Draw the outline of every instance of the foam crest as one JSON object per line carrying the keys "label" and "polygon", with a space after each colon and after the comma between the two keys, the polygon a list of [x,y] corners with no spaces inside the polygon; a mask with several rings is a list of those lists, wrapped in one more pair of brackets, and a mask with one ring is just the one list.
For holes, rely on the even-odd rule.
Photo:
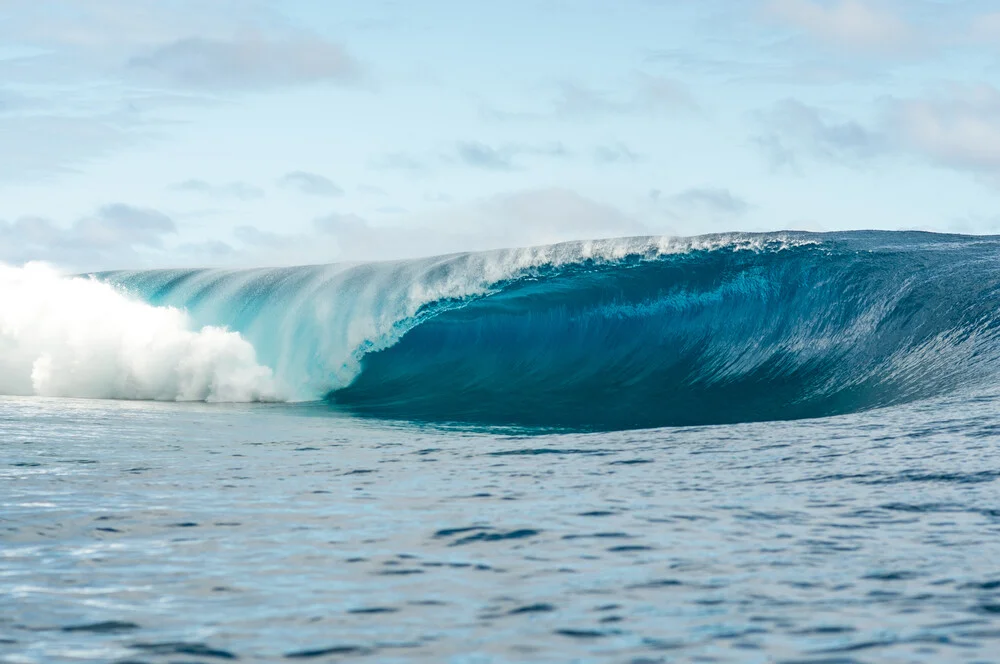
{"label": "foam crest", "polygon": [[258,363],[254,347],[237,332],[209,325],[196,330],[186,312],[173,307],[151,305],[129,297],[111,285],[89,278],[60,276],[53,268],[38,263],[19,268],[0,265],[0,394],[183,401],[241,402],[279,399],[271,370]]}

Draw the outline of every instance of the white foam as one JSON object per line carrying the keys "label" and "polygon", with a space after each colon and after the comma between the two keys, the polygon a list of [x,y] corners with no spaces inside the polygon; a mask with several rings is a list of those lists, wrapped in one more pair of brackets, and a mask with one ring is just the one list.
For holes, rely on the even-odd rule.
{"label": "white foam", "polygon": [[238,334],[216,326],[194,329],[186,313],[173,307],[156,307],[129,297],[112,286],[87,278],[60,276],[51,266],[30,263],[24,267],[0,266],[0,394],[185,401],[241,402],[279,399],[271,370],[258,364],[254,347]]}

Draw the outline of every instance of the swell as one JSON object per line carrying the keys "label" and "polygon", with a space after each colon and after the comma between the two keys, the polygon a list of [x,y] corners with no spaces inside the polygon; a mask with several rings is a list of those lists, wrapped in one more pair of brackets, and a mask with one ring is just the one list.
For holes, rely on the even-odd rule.
{"label": "swell", "polygon": [[996,307],[1000,290],[997,239],[911,233],[849,233],[819,235],[783,234],[716,236],[690,239],[636,238],[388,263],[239,271],[196,270],[106,274],[101,277],[155,305],[180,306],[200,325],[224,325],[252,343],[261,364],[273,369],[280,392],[293,401],[322,398],[358,414],[414,420],[610,429],[818,417],[881,407],[989,384],[995,378],[1000,356]]}

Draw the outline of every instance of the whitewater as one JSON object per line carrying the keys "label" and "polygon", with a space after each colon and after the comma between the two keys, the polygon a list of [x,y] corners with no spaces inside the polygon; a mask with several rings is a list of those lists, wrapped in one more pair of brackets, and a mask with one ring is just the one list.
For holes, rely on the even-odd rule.
{"label": "whitewater", "polygon": [[13,663],[226,661],[531,662],[991,662],[1000,648],[1000,389],[1000,238],[909,232],[788,233],[622,238],[394,261],[248,269],[168,269],[68,274],[48,265],[0,266],[0,621],[0,661]]}
{"label": "whitewater", "polygon": [[177,308],[152,306],[128,297],[112,287],[89,278],[62,278],[52,267],[36,264],[20,268],[0,266],[0,394],[17,395],[192,401],[240,401],[276,399],[270,370],[257,364],[253,347],[236,333],[208,325],[194,332],[188,316]]}

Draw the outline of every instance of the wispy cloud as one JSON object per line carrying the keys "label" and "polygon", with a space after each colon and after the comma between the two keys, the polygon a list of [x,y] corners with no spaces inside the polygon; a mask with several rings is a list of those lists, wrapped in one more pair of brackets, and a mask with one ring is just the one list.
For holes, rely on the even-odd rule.
{"label": "wispy cloud", "polygon": [[388,192],[381,187],[369,184],[362,184],[357,187],[357,192],[367,196],[378,198],[384,198],[388,196]]}
{"label": "wispy cloud", "polygon": [[562,158],[570,156],[570,151],[560,143],[555,143],[540,145],[533,145],[510,143],[495,147],[479,142],[459,142],[456,146],[455,155],[460,162],[473,167],[487,170],[502,171],[516,170],[520,167],[516,161],[518,157],[527,156]]}
{"label": "wispy cloud", "polygon": [[542,111],[514,110],[500,110],[486,104],[481,110],[487,118],[498,120],[591,120],[609,116],[636,115],[651,115],[699,112],[700,108],[692,95],[682,83],[671,78],[643,73],[638,73],[626,78],[622,84],[608,90],[573,80],[560,81],[550,86],[546,109]]}
{"label": "wispy cloud", "polygon": [[601,164],[635,164],[642,160],[643,156],[631,150],[626,144],[618,142],[613,144],[596,146],[593,153],[595,161]]}
{"label": "wispy cloud", "polygon": [[137,261],[141,250],[161,250],[164,246],[164,237],[177,233],[177,228],[173,220],[159,211],[122,204],[103,206],[95,214],[79,219],[68,227],[62,227],[47,219],[35,217],[20,218],[13,222],[0,221],[0,260],[15,264],[33,260],[45,260],[67,267],[84,270]]}
{"label": "wispy cloud", "polygon": [[496,246],[549,243],[582,238],[595,238],[642,234],[648,232],[647,227],[634,217],[611,205],[599,202],[568,189],[554,187],[525,190],[502,194],[481,200],[468,207],[454,210],[452,223],[459,224],[464,216],[476,220],[475,229],[484,236],[483,240]]}
{"label": "wispy cloud", "polygon": [[746,213],[750,208],[749,202],[725,188],[708,186],[687,189],[670,197],[672,203],[683,208],[698,208],[711,212],[732,215],[741,215]]}
{"label": "wispy cloud", "polygon": [[574,82],[564,82],[558,85],[553,103],[555,115],[565,117],[590,117],[603,115],[674,112],[680,110],[686,111],[697,110],[697,105],[688,91],[680,82],[665,77],[643,74],[635,75],[629,90],[622,94],[590,87]]}
{"label": "wispy cloud", "polygon": [[428,164],[423,160],[411,154],[404,152],[392,152],[378,156],[370,162],[370,167],[375,170],[396,171],[407,172],[414,175],[421,175],[425,174],[430,170]]}
{"label": "wispy cloud", "polygon": [[918,36],[915,28],[876,0],[836,0],[826,3],[813,0],[770,0],[765,7],[773,17],[810,36],[839,47],[868,52],[887,53],[907,51],[916,47]]}
{"label": "wispy cloud", "polygon": [[958,169],[987,173],[997,178],[996,183],[1000,186],[1000,90],[990,85],[969,86],[954,85],[931,97],[923,98],[892,100],[890,107],[890,119],[887,130],[892,132],[901,147],[922,155],[936,164]]}
{"label": "wispy cloud", "polygon": [[351,213],[333,213],[314,220],[314,227],[321,233],[334,235],[355,233],[368,231],[370,227],[367,221],[358,215]]}
{"label": "wispy cloud", "polygon": [[885,138],[881,133],[870,129],[856,120],[837,117],[831,113],[793,99],[786,99],[767,110],[757,113],[756,118],[765,131],[753,137],[753,142],[763,150],[773,167],[798,169],[800,160],[803,156],[845,163],[858,163],[885,150]]}
{"label": "wispy cloud", "polygon": [[185,181],[174,184],[169,187],[170,190],[179,192],[194,193],[215,198],[233,198],[246,201],[264,198],[264,191],[260,187],[244,182],[238,181],[222,184],[215,184],[199,179],[190,179]]}
{"label": "wispy cloud", "polygon": [[294,189],[304,194],[315,196],[335,197],[344,194],[343,189],[324,176],[314,173],[303,171],[294,171],[286,174],[278,180],[278,185],[284,188]]}
{"label": "wispy cloud", "polygon": [[233,236],[242,247],[230,261],[254,265],[262,262],[295,264],[341,260],[365,260],[399,258],[463,251],[543,244],[576,239],[646,234],[650,230],[638,220],[613,206],[601,203],[566,189],[544,188],[517,191],[484,198],[413,218],[401,224],[376,224],[361,216],[351,213],[336,213],[315,219],[313,232],[283,234],[250,226],[239,227]]}
{"label": "wispy cloud", "polygon": [[67,172],[118,149],[135,144],[144,138],[131,119],[106,114],[83,117],[68,115],[18,115],[0,118],[0,180],[22,180],[48,176],[60,172]]}
{"label": "wispy cloud", "polygon": [[508,152],[503,152],[481,143],[475,142],[461,142],[456,147],[456,154],[459,160],[467,165],[488,170],[513,170],[512,154]]}
{"label": "wispy cloud", "polygon": [[210,3],[201,3],[196,7],[180,2],[162,2],[158,0],[101,0],[97,2],[80,2],[76,0],[2,0],[5,19],[0,31],[19,35],[18,44],[38,45],[48,50],[71,48],[77,51],[117,51],[122,47],[165,42],[183,33],[217,36],[234,32],[267,29],[279,25],[278,16],[263,3],[240,0],[215,0]]}
{"label": "wispy cloud", "polygon": [[357,81],[361,75],[361,66],[340,45],[314,35],[278,38],[254,33],[230,40],[195,37],[180,39],[155,48],[147,53],[130,58],[129,67],[134,73],[151,76],[155,82],[202,90],[247,90],[266,89],[320,82],[344,83]]}
{"label": "wispy cloud", "polygon": [[175,265],[215,266],[230,263],[239,258],[239,252],[229,243],[219,240],[207,240],[209,241],[180,243],[170,252],[175,261]]}
{"label": "wispy cloud", "polygon": [[161,139],[170,120],[167,112],[181,105],[203,105],[233,94],[311,84],[345,84],[366,80],[364,68],[340,43],[307,30],[292,28],[277,9],[263,3],[219,0],[190,11],[186,3],[162,3],[151,0],[106,0],[82,3],[71,0],[4,0],[0,12],[0,43],[4,43],[4,57],[0,59],[0,78],[5,82],[0,97],[0,179],[31,179],[74,170],[90,161],[143,141]]}
{"label": "wispy cloud", "polygon": [[991,13],[980,15],[973,19],[970,31],[972,39],[985,43],[1000,46],[1000,11]]}
{"label": "wispy cloud", "polygon": [[0,113],[5,113],[31,107],[34,100],[26,96],[10,90],[0,89]]}
{"label": "wispy cloud", "polygon": [[924,97],[897,98],[888,97],[881,100],[881,110],[876,119],[867,123],[841,117],[794,100],[786,100],[756,116],[766,131],[753,137],[753,141],[763,150],[773,167],[799,169],[804,157],[858,166],[879,155],[915,154],[935,166],[976,173],[984,176],[993,186],[1000,186],[1000,89],[986,84],[976,85],[950,84]]}
{"label": "wispy cloud", "polygon": [[284,234],[260,229],[254,226],[244,225],[234,228],[234,237],[245,245],[251,248],[261,248],[271,251],[279,251],[297,248],[302,243],[299,236]]}

